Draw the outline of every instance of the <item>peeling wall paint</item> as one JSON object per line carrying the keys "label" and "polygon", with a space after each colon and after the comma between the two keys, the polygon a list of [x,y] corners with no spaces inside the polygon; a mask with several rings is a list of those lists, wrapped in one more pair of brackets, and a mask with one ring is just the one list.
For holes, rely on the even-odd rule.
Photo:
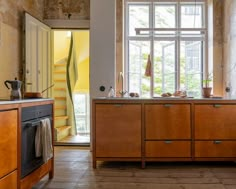
{"label": "peeling wall paint", "polygon": [[89,19],[90,15],[90,1],[88,0],[45,0],[45,4],[44,17],[46,19]]}

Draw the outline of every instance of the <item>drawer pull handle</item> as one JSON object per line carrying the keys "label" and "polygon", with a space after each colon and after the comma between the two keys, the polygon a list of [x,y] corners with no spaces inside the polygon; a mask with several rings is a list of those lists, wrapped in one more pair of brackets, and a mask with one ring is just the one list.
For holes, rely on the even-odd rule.
{"label": "drawer pull handle", "polygon": [[122,104],[116,104],[113,106],[118,107],[122,107]]}
{"label": "drawer pull handle", "polygon": [[173,105],[171,104],[164,104],[164,107],[171,107]]}
{"label": "drawer pull handle", "polygon": [[223,142],[221,141],[215,141],[212,143],[217,144],[221,144]]}
{"label": "drawer pull handle", "polygon": [[219,108],[223,105],[218,104],[214,104],[213,107],[218,108]]}
{"label": "drawer pull handle", "polygon": [[165,144],[171,144],[173,142],[171,141],[164,141]]}

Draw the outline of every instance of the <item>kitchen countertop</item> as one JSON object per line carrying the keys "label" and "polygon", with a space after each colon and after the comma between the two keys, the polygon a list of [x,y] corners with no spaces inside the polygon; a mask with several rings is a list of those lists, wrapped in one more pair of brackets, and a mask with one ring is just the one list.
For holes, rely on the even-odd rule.
{"label": "kitchen countertop", "polygon": [[92,99],[95,100],[106,100],[113,101],[118,100],[137,101],[141,100],[140,101],[146,100],[145,101],[164,101],[177,101],[175,100],[184,101],[222,101],[236,101],[236,98],[232,98],[220,97],[216,96],[214,97],[207,98],[199,97],[166,97],[152,97],[148,98],[142,97],[96,97]]}
{"label": "kitchen countertop", "polygon": [[31,98],[16,100],[12,100],[5,98],[0,98],[0,105],[9,104],[18,104],[30,102],[37,102],[53,100],[54,99],[48,98]]}

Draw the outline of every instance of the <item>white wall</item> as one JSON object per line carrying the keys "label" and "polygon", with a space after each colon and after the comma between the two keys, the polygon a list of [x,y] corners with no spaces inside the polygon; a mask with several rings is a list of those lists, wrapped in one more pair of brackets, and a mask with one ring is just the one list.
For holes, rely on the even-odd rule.
{"label": "white wall", "polygon": [[224,49],[224,60],[223,58],[224,66],[224,78],[223,82],[224,86],[223,90],[227,87],[231,87],[231,96],[236,99],[236,52],[235,54],[236,48],[236,1],[234,0],[226,0],[228,1],[224,1]]}
{"label": "white wall", "polygon": [[[115,19],[116,11],[116,0],[91,0],[90,3],[90,63],[90,94],[91,98],[96,97],[103,96],[107,96],[108,90],[111,85],[114,89],[115,87],[115,31],[116,23]],[[100,86],[105,86],[106,90],[103,92],[99,91]]]}

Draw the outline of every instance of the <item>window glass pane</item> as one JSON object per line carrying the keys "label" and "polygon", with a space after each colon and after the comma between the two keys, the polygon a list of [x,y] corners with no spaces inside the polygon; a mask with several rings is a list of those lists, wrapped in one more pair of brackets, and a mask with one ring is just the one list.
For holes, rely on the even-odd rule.
{"label": "window glass pane", "polygon": [[[129,5],[129,14],[128,12],[129,17],[129,21],[128,25],[129,29],[129,36],[134,36],[136,35],[135,28],[149,28],[149,6],[147,5]],[[149,32],[144,32],[147,34],[149,34]]]}
{"label": "window glass pane", "polygon": [[174,5],[156,5],[155,8],[155,28],[175,28],[176,26],[175,16],[176,10],[174,9],[176,9]]}
{"label": "window glass pane", "polygon": [[175,45],[176,45],[175,41],[155,41],[154,44],[154,96],[157,96],[165,92],[168,92],[173,93],[175,90],[175,73],[176,75],[175,69],[176,71],[175,64]]}
{"label": "window glass pane", "polygon": [[203,18],[202,5],[192,4],[194,5],[182,5],[181,8],[181,28],[203,28]]}
{"label": "window glass pane", "polygon": [[148,41],[129,41],[129,61],[128,70],[129,68],[128,76],[128,80],[129,92],[135,92],[140,94],[141,96],[146,97],[150,97],[150,77],[146,77],[145,74],[145,70],[147,62],[148,55],[150,52],[150,42]]}
{"label": "window glass pane", "polygon": [[180,68],[180,88],[185,89],[187,90],[188,96],[201,96],[201,85],[202,71],[201,73],[202,67],[202,44],[204,44],[200,41],[181,41]]}
{"label": "window glass pane", "polygon": [[74,110],[76,115],[85,115],[86,113],[86,95],[84,94],[75,94],[74,97],[74,102],[77,102],[75,103],[74,104]]}
{"label": "window glass pane", "polygon": [[87,119],[83,118],[76,117],[76,121],[77,133],[81,133],[79,134],[85,133],[89,133],[89,127],[87,127],[86,120]]}

